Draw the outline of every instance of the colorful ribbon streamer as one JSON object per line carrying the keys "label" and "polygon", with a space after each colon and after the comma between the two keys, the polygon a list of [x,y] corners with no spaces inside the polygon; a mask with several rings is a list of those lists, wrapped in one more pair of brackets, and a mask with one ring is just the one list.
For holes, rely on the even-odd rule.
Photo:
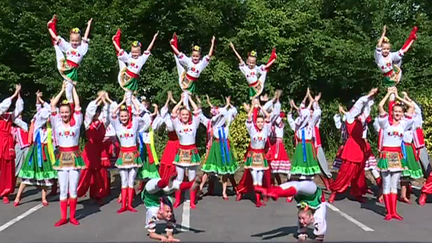
{"label": "colorful ribbon streamer", "polygon": [[229,151],[228,142],[225,132],[225,128],[224,130],[225,127],[224,126],[220,128],[222,131],[223,141],[225,149],[226,155],[226,161],[229,162],[230,162],[230,155]]}
{"label": "colorful ribbon streamer", "polygon": [[407,158],[406,145],[405,147],[404,141],[402,141],[401,146],[404,159],[406,160]]}
{"label": "colorful ribbon streamer", "polygon": [[150,143],[150,147],[151,151],[154,161],[154,162],[157,166],[159,163],[159,162],[157,154],[155,147],[154,136],[154,131],[150,126],[150,130],[148,136],[149,134]]}
{"label": "colorful ribbon streamer", "polygon": [[145,146],[144,140],[142,134],[143,133],[138,133],[139,137],[140,144],[139,146],[140,152],[140,156],[143,162],[143,164],[146,160],[147,159],[143,156],[145,156],[148,154],[144,154],[144,149],[146,149]]}
{"label": "colorful ribbon streamer", "polygon": [[302,143],[303,157],[303,161],[306,162],[307,160],[306,146],[305,133],[305,129],[303,128],[301,132],[302,136]]}
{"label": "colorful ribbon streamer", "polygon": [[48,155],[53,165],[56,162],[54,150],[53,141],[53,132],[50,122],[47,122],[47,145]]}
{"label": "colorful ribbon streamer", "polygon": [[225,153],[223,138],[222,132],[220,128],[218,130],[219,139],[220,143],[220,147],[222,158],[223,163],[226,164]]}

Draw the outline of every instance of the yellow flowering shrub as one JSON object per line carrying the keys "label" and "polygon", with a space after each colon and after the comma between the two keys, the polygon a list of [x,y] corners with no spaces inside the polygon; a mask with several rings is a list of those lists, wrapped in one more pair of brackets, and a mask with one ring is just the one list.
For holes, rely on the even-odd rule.
{"label": "yellow flowering shrub", "polygon": [[432,138],[431,140],[432,132],[432,102],[430,98],[431,97],[429,97],[422,96],[414,100],[418,103],[422,111],[423,123],[422,129],[423,127],[425,141],[428,151],[432,151]]}
{"label": "yellow flowering shrub", "polygon": [[230,133],[229,137],[231,144],[232,148],[233,146],[235,156],[237,160],[237,162],[242,163],[244,162],[243,159],[250,142],[250,140],[245,123],[247,118],[247,113],[244,111],[239,111],[238,115],[230,127]]}

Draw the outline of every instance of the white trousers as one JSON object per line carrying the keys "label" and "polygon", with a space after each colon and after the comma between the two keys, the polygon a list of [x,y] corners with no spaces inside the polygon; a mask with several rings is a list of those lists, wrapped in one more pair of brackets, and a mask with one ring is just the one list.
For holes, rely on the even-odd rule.
{"label": "white trousers", "polygon": [[121,183],[122,189],[129,188],[133,188],[134,186],[134,181],[137,174],[138,168],[130,168],[126,169],[119,169],[119,171],[121,179]]}
{"label": "white trousers", "polygon": [[263,178],[264,170],[250,169],[251,174],[253,179],[253,185],[256,186],[262,186],[262,182]]}
{"label": "white trousers", "polygon": [[392,193],[393,194],[397,194],[398,192],[398,186],[402,172],[396,172],[384,171],[380,173],[382,174],[383,189],[383,194],[388,194]]}
{"label": "white trousers", "polygon": [[59,170],[58,173],[58,182],[60,190],[60,200],[66,200],[68,197],[68,192],[71,198],[76,198],[77,196],[77,187],[79,182],[80,172],[79,170],[74,169],[70,169],[68,170]]}
{"label": "white trousers", "polygon": [[188,177],[189,181],[193,181],[196,177],[198,166],[188,166],[188,167],[176,165],[176,170],[177,174],[176,181],[181,182],[179,183],[183,182],[184,178],[184,176],[186,168],[187,168],[188,172]]}

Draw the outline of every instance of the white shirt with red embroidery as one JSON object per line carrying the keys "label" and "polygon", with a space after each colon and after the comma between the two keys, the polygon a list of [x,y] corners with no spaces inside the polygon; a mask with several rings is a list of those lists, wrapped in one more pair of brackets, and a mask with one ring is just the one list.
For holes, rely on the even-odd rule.
{"label": "white shirt with red embroidery", "polygon": [[390,52],[386,58],[382,54],[382,48],[377,47],[375,51],[375,61],[377,65],[380,69],[382,73],[386,73],[393,70],[393,65],[400,67],[402,63],[402,58],[404,54],[403,54],[402,50],[401,50],[397,52]]}
{"label": "white shirt with red embroidery", "polygon": [[266,72],[265,65],[255,66],[253,69],[249,68],[249,66],[244,63],[240,64],[239,63],[239,68],[246,78],[247,81],[249,85],[256,83],[261,75]]}
{"label": "white shirt with red embroidery", "polygon": [[140,118],[136,115],[132,117],[132,125],[129,129],[127,126],[122,125],[120,121],[118,116],[116,115],[117,116],[112,116],[110,119],[110,123],[113,125],[121,147],[131,147],[136,146],[138,137],[137,133],[138,131],[140,121],[139,120]]}
{"label": "white shirt with red embroidery", "polygon": [[73,117],[76,123],[72,126],[63,124],[60,114],[57,112],[52,112],[51,118],[51,122],[55,132],[55,136],[58,141],[58,146],[63,147],[71,147],[78,146],[79,144],[80,132],[80,128],[83,122],[83,115],[80,110],[73,113]]}
{"label": "white shirt with red embroidery", "polygon": [[414,123],[413,119],[410,117],[406,117],[401,120],[398,125],[390,125],[390,124],[387,113],[385,116],[381,116],[378,118],[378,122],[380,126],[381,129],[383,129],[383,135],[382,146],[385,147],[401,147],[401,144],[403,140],[404,134],[406,132],[411,129]]}
{"label": "white shirt with red embroidery", "polygon": [[60,40],[58,44],[59,47],[62,52],[66,54],[66,59],[73,62],[77,64],[80,64],[83,58],[86,54],[88,50],[88,42],[84,40],[81,41],[81,46],[80,44],[77,48],[73,48],[71,44],[61,37],[59,35]]}
{"label": "white shirt with red embroidery", "polygon": [[178,116],[172,117],[171,118],[173,126],[176,132],[179,139],[180,145],[195,145],[196,137],[196,133],[200,124],[200,120],[199,113],[193,115],[190,123],[185,124],[181,122]]}
{"label": "white shirt with red embroidery", "polygon": [[137,58],[136,59],[131,56],[131,54],[121,49],[120,54],[118,57],[118,60],[123,61],[121,62],[127,63],[127,70],[139,76],[140,72],[142,68],[145,64],[149,57],[151,53],[149,51],[145,51],[142,55]]}
{"label": "white shirt with red embroidery", "polygon": [[196,79],[199,78],[200,75],[210,62],[210,57],[207,55],[197,63],[193,63],[191,58],[182,53],[181,52],[178,56],[179,63],[183,66],[184,66],[187,71],[187,75]]}
{"label": "white shirt with red embroidery", "polygon": [[252,120],[248,120],[246,121],[246,125],[250,138],[251,144],[251,148],[254,149],[264,149],[265,147],[269,132],[271,127],[271,123],[269,121],[265,121],[265,123],[262,129],[258,130],[255,126]]}

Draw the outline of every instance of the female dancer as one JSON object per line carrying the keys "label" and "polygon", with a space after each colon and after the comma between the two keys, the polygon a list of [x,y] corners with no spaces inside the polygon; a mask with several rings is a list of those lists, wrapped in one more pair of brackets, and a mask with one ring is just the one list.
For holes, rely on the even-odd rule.
{"label": "female dancer", "polygon": [[[196,138],[196,133],[200,123],[199,112],[199,108],[189,95],[189,100],[194,110],[194,115],[185,107],[181,108],[180,107],[184,100],[184,94],[182,94],[182,101],[177,104],[173,109],[171,115],[173,126],[179,138],[179,147],[173,163],[176,165],[177,176],[176,180],[180,183],[184,180],[185,169],[188,169],[188,180],[193,181],[195,180],[198,167],[200,163],[200,157],[195,144]],[[197,208],[195,203],[197,190],[195,189],[190,190],[190,207],[193,209]],[[175,209],[180,205],[182,190],[177,190],[175,193],[175,197],[176,201],[174,207]],[[180,108],[180,112],[177,112]]]}
{"label": "female dancer", "polygon": [[418,29],[416,26],[413,28],[408,38],[401,49],[397,52],[390,52],[391,49],[391,45],[388,38],[385,36],[387,27],[384,25],[383,30],[381,37],[378,42],[375,52],[375,61],[377,65],[380,69],[384,76],[384,84],[387,86],[393,86],[401,80],[402,72],[401,70],[402,58],[409,49],[413,43],[417,38],[416,33]]}
{"label": "female dancer", "polygon": [[416,109],[417,105],[409,98],[407,92],[402,92],[404,98],[410,102],[412,102],[415,108],[415,113],[413,117],[414,123],[411,129],[404,132],[403,137],[402,152],[406,161],[407,169],[402,172],[401,181],[401,191],[400,200],[406,203],[411,204],[410,200],[411,192],[411,181],[418,179],[423,177],[423,171],[419,163],[419,158],[414,143],[414,135],[417,128],[418,121],[422,115],[416,112],[421,112]]}
{"label": "female dancer", "polygon": [[344,115],[343,114],[342,119],[340,114],[336,114],[333,118],[335,123],[335,127],[339,130],[341,131],[341,138],[342,142],[340,147],[339,147],[334,161],[332,167],[335,170],[339,170],[341,166],[342,162],[342,158],[341,158],[343,151],[344,145],[345,145],[348,138],[348,135],[346,129],[346,116]]}
{"label": "female dancer", "polygon": [[[81,31],[77,28],[73,28],[70,32],[70,38],[68,42],[61,37],[62,36],[57,35],[57,17],[58,16],[54,15],[47,25],[50,36],[55,49],[56,55],[57,68],[64,80],[68,82],[66,89],[66,96],[69,103],[73,103],[73,94],[72,89],[75,84],[78,80],[78,69],[81,62],[83,58],[86,54],[88,50],[88,46],[89,40],[88,38],[90,31],[92,19],[88,21],[86,30],[83,38],[81,38]],[[65,59],[64,53],[67,55]]]}
{"label": "female dancer", "polygon": [[[291,128],[295,133],[297,143],[294,156],[294,160],[291,166],[291,175],[300,175],[300,179],[305,179],[314,175],[322,173],[321,172],[316,156],[316,153],[312,139],[313,139],[315,128],[321,114],[321,110],[318,105],[311,113],[311,108],[315,101],[309,95],[310,91],[308,87],[306,96],[309,96],[309,102],[308,106],[299,110],[300,112],[299,116],[295,121],[293,118],[291,113],[289,113],[287,118]],[[295,107],[293,100],[290,106]],[[301,104],[305,107],[305,101]],[[318,96],[315,98],[318,99]]]}
{"label": "female dancer", "polygon": [[[333,203],[337,194],[338,193],[342,193],[347,190],[350,185],[352,186],[350,192],[358,201],[363,202],[362,196],[366,193],[365,171],[366,151],[367,147],[366,142],[363,138],[364,125],[366,120],[365,118],[369,116],[370,110],[370,104],[374,104],[370,102],[377,93],[378,89],[374,88],[366,95],[357,100],[349,112],[345,112],[347,134],[348,132],[348,138],[345,144],[341,157],[343,161],[337,177],[335,181],[329,186],[332,192],[329,199],[329,203]],[[341,113],[344,113],[343,109],[340,105],[339,109]]]}
{"label": "female dancer", "polygon": [[276,60],[277,56],[275,48],[273,49],[269,60],[266,65],[262,65],[258,66],[256,65],[257,61],[257,54],[254,50],[247,54],[249,55],[246,62],[247,66],[242,58],[235,49],[234,44],[230,42],[229,44],[239,61],[239,67],[241,71],[245,76],[249,86],[249,98],[253,99],[261,95],[261,94],[264,89],[267,73],[271,66]]}
{"label": "female dancer", "polygon": [[195,93],[196,89],[196,83],[199,77],[203,71],[208,65],[213,54],[215,39],[214,35],[211,41],[211,46],[208,55],[201,59],[201,49],[199,46],[195,45],[192,50],[192,55],[189,57],[179,51],[178,46],[178,42],[176,33],[174,33],[173,37],[170,42],[172,50],[173,50],[177,68],[179,78],[179,82],[180,88],[184,91],[183,102],[185,106],[189,109],[188,100],[189,102],[188,95]]}
{"label": "female dancer", "polygon": [[171,93],[169,90],[167,100],[164,106],[161,110],[161,113],[157,115],[153,122],[152,127],[156,131],[162,124],[166,124],[166,130],[168,134],[168,140],[160,160],[159,174],[162,179],[170,178],[174,174],[176,173],[176,168],[173,164],[175,157],[179,147],[179,142],[178,137],[172,123],[168,108],[170,101],[175,104],[178,104],[173,98]]}
{"label": "female dancer", "polygon": [[102,203],[102,198],[107,195],[107,172],[106,168],[102,167],[102,161],[103,142],[106,132],[106,128],[109,124],[109,119],[102,119],[109,114],[101,115],[101,113],[109,113],[108,109],[103,109],[102,105],[103,103],[105,108],[107,103],[105,99],[106,93],[105,91],[100,91],[96,100],[91,101],[87,107],[84,123],[88,140],[84,148],[83,154],[83,158],[86,164],[87,168],[82,170],[81,173],[77,191],[78,197],[83,197],[90,188],[90,198],[96,201],[100,206]]}
{"label": "female dancer", "polygon": [[67,86],[67,82],[64,81],[61,91],[51,102],[51,121],[55,131],[55,135],[58,139],[59,151],[55,162],[53,168],[58,171],[58,181],[60,189],[60,199],[61,219],[53,226],[57,227],[67,223],[68,192],[69,193],[70,221],[73,225],[79,225],[79,223],[75,216],[77,201],[77,188],[79,180],[79,170],[87,167],[82,159],[79,147],[80,129],[83,119],[78,95],[74,86],[72,91],[73,95],[74,111],[67,100],[63,101],[60,105],[58,113],[57,110],[57,105]]}
{"label": "female dancer", "polygon": [[[378,164],[378,167],[382,174],[383,186],[383,195],[387,213],[385,220],[390,220],[393,218],[400,220],[404,219],[397,213],[397,196],[398,190],[397,186],[403,170],[406,169],[406,161],[403,156],[401,145],[403,141],[403,134],[412,128],[413,122],[412,116],[414,112],[414,107],[413,103],[399,97],[395,87],[390,87],[386,95],[379,104],[379,110],[380,116],[378,120],[380,126],[383,131],[382,147]],[[391,125],[387,113],[384,109],[384,105],[392,93],[397,99],[407,105],[408,109],[404,119],[403,109],[401,105],[397,104],[393,105],[392,119],[392,123]]]}
{"label": "female dancer", "polygon": [[[211,105],[210,101],[208,100],[213,117],[209,119],[200,113],[201,122],[206,126],[208,132],[210,147],[206,159],[201,168],[204,173],[200,187],[200,192],[208,177],[208,174],[222,175],[223,188],[222,195],[224,200],[228,200],[227,192],[227,182],[229,178],[234,189],[236,187],[236,183],[233,176],[238,167],[229,139],[229,127],[233,121],[237,112],[236,108],[230,104],[230,97],[226,97],[226,106],[221,108]],[[209,186],[209,191],[213,191],[213,185]],[[230,112],[226,109],[230,107]]]}
{"label": "female dancer", "polygon": [[[133,96],[132,101],[134,108],[128,107],[124,105],[128,97],[125,95],[123,100],[113,111],[111,115],[110,122],[113,126],[115,130],[120,143],[120,152],[116,164],[120,174],[122,187],[121,192],[122,206],[116,213],[122,213],[126,211],[137,212],[137,210],[133,208],[132,203],[135,194],[134,187],[134,181],[137,174],[138,168],[143,166],[143,163],[137,147],[137,138],[136,136],[140,125],[139,106],[135,98]],[[134,112],[133,117],[130,111]]]}
{"label": "female dancer", "polygon": [[[15,91],[13,95],[7,98],[0,103],[0,170],[1,174],[0,179],[0,195],[3,199],[3,203],[8,204],[9,200],[8,195],[14,192],[16,180],[15,173],[15,165],[14,161],[15,157],[12,133],[11,132],[12,124],[23,110],[24,108],[24,103],[20,95],[21,85],[17,84],[15,87]],[[12,102],[16,97],[17,99],[14,112],[7,112]]]}
{"label": "female dancer", "polygon": [[153,47],[159,32],[154,35],[152,41],[144,52],[141,51],[142,44],[138,41],[133,41],[130,54],[122,49],[120,43],[121,31],[122,30],[118,29],[116,34],[112,38],[113,44],[115,48],[116,52],[118,56],[120,71],[118,77],[118,81],[121,87],[126,91],[127,99],[127,105],[131,107],[131,100],[133,92],[137,91],[138,87],[139,74],[142,68],[148,59],[151,53],[150,52]]}
{"label": "female dancer", "polygon": [[32,121],[30,138],[32,143],[21,170],[19,176],[22,180],[14,202],[15,207],[19,205],[23,191],[27,185],[33,185],[42,188],[42,202],[44,206],[48,206],[47,195],[47,187],[52,186],[52,180],[57,178],[57,173],[52,166],[52,156],[50,156],[50,151],[53,151],[52,142],[52,135],[48,134],[47,125],[50,114],[50,106],[42,100],[42,92],[36,92],[36,105],[44,105],[37,112]]}
{"label": "female dancer", "polygon": [[22,120],[22,115],[20,114],[16,120],[14,122],[13,126],[11,130],[15,146],[16,157],[15,160],[15,176],[17,177],[22,167],[24,161],[29,149],[30,143],[28,139],[29,135],[28,134],[28,130],[29,128],[27,123]]}
{"label": "female dancer", "polygon": [[294,197],[297,203],[297,207],[299,208],[298,217],[298,237],[300,241],[304,241],[308,239],[307,231],[308,225],[313,225],[314,231],[315,239],[319,241],[323,241],[327,229],[326,222],[326,205],[322,191],[313,181],[290,181],[274,187],[269,190],[264,190],[263,194],[276,200],[280,197]]}

